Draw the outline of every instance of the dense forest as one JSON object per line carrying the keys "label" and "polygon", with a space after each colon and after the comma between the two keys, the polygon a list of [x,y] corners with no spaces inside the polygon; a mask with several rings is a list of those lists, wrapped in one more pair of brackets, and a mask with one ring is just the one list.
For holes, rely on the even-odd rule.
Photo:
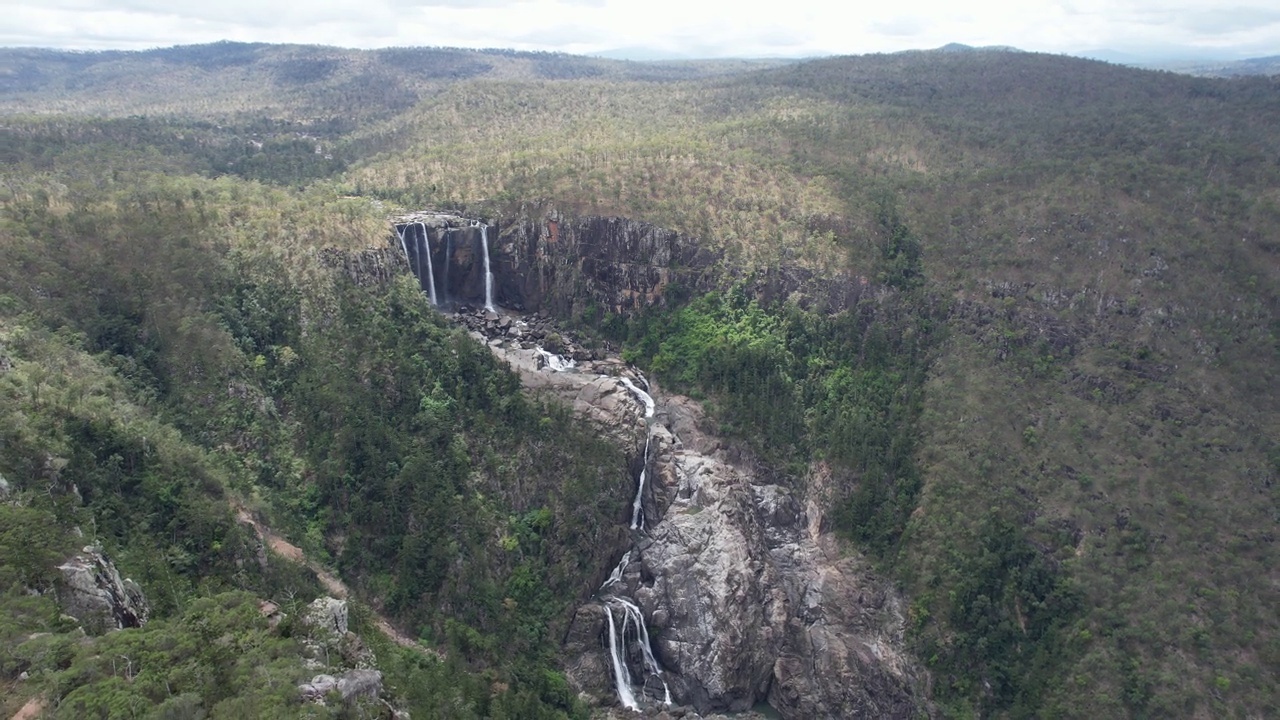
{"label": "dense forest", "polygon": [[[0,657],[1,714],[39,696],[51,717],[363,717],[385,708],[301,703],[295,686],[309,678],[302,623],[269,624],[258,609],[268,599],[292,616],[325,590],[306,567],[264,554],[238,507],[269,524],[354,588],[352,625],[372,648],[392,701],[416,717],[587,717],[564,674],[560,645],[575,605],[593,592],[626,541],[629,457],[561,404],[522,392],[516,375],[433,307],[403,266],[372,281],[331,260],[389,247],[391,214],[425,208],[515,218],[534,205],[569,215],[627,216],[677,231],[715,252],[714,290],[669,286],[662,302],[629,314],[583,302],[557,321],[704,404],[720,432],[790,484],[820,465],[837,481],[825,513],[848,555],[864,558],[906,597],[906,644],[930,675],[931,712],[939,717],[1263,717],[1279,715],[1280,489],[1280,82],[1276,77],[1204,78],[1014,51],[917,52],[796,62],[631,63],[551,54],[406,48],[375,51],[222,43],[139,53],[0,50]],[[78,626],[57,604],[57,564],[93,543],[143,588],[153,608],[146,626],[106,634]],[[858,283],[857,301],[752,295],[753,281],[783,271]],[[374,629],[380,613],[432,652],[400,647]]]}

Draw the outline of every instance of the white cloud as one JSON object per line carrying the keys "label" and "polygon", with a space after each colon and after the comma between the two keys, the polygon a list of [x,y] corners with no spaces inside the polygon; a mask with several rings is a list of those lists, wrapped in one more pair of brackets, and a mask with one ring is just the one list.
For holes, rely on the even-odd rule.
{"label": "white cloud", "polygon": [[719,0],[318,0],[305,3],[274,0],[45,0],[9,8],[0,18],[0,43],[89,49],[110,47],[132,49],[228,39],[248,41],[314,43],[356,47],[431,45],[595,52],[621,47],[643,47],[663,52],[708,56],[810,55],[871,52],[934,47],[950,42],[1009,45],[1031,50],[1062,52],[1094,47],[1201,47],[1254,55],[1280,53],[1280,11],[1272,0],[1239,0],[1228,7],[1212,0],[993,0],[979,4],[939,0],[904,0],[894,3],[832,3],[828,0],[790,0],[786,3]]}

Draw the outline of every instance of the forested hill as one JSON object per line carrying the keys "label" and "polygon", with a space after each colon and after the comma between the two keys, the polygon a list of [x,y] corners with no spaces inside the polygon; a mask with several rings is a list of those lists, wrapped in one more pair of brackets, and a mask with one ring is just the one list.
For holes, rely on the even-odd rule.
{"label": "forested hill", "polygon": [[[211,595],[228,623],[254,598],[308,601],[319,589],[290,568],[259,564],[228,500],[245,502],[448,660],[439,664],[380,648],[394,698],[419,716],[563,717],[587,714],[566,683],[558,643],[575,598],[592,593],[625,545],[627,458],[562,409],[521,395],[515,378],[432,308],[399,264],[378,282],[358,282],[331,259],[389,247],[391,216],[428,207],[492,221],[495,268],[518,268],[522,228],[547,239],[618,216],[653,224],[697,248],[698,267],[620,255],[613,280],[672,270],[702,284],[665,284],[642,311],[588,298],[577,281],[556,288],[561,323],[601,349],[612,346],[667,388],[702,400],[715,430],[791,489],[824,478],[823,526],[904,594],[905,644],[931,676],[930,697],[938,717],[1270,717],[1280,715],[1280,548],[1280,79],[1202,78],[998,49],[829,58],[795,63],[630,63],[557,55],[439,49],[352,50],[225,43],[133,53],[0,50],[0,475],[13,489],[0,502],[1,682],[16,697],[111,697],[122,708],[181,702],[207,709],[262,706],[304,713],[291,689],[304,671],[285,662],[257,676],[226,653],[196,653]],[[129,631],[83,642],[58,614],[50,565],[83,542],[73,528],[96,539],[156,602],[155,647],[187,676],[142,676],[108,662]],[[214,628],[277,659],[296,649],[290,637],[257,625],[241,634]]]}
{"label": "forested hill", "polygon": [[364,51],[322,46],[221,42],[212,44],[137,51],[70,52],[39,49],[0,49],[0,114],[43,112],[100,116],[156,115],[227,118],[239,115],[292,120],[339,120],[352,126],[404,110],[451,83],[473,79],[544,80],[604,79],[666,82],[699,78],[781,64],[777,61],[710,60],[642,63],[553,53],[406,47]]}

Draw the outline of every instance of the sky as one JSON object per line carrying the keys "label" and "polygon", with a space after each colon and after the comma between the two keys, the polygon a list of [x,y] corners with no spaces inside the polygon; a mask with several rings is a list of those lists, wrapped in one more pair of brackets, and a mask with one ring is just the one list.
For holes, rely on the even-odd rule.
{"label": "sky", "polygon": [[1208,57],[1227,59],[1280,55],[1280,0],[897,0],[866,2],[862,0],[633,0],[0,0],[0,45],[92,49],[143,49],[222,40],[336,45],[341,47],[438,46],[532,50],[639,57],[804,57],[931,48],[954,42],[977,46],[1006,45],[1033,51],[1082,54],[1101,48],[1141,58]]}

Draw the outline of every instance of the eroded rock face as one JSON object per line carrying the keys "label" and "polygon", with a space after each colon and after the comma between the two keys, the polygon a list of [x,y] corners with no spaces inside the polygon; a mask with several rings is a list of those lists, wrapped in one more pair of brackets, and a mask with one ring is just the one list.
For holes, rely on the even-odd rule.
{"label": "eroded rock face", "polygon": [[[649,424],[617,376],[643,379],[615,359],[584,361],[567,370],[553,370],[528,340],[501,334],[489,340],[490,346],[519,372],[526,386],[554,393],[600,425],[606,434],[637,454],[651,431],[650,490],[643,499],[648,531],[633,533],[630,561],[620,567],[620,580],[610,591],[633,598],[646,616],[654,650],[676,704],[692,706],[698,713],[745,710],[766,701],[785,718],[907,718],[931,712],[923,696],[923,674],[903,650],[901,599],[822,527],[823,498],[829,478],[818,464],[800,488],[772,480],[749,457],[705,430],[706,423],[698,403],[650,388],[659,408]],[[606,705],[616,702],[603,606],[592,600],[578,609],[564,641],[568,677],[587,700]],[[657,707],[660,695],[644,690],[642,704]],[[620,484],[619,492],[635,493],[635,484]]]}
{"label": "eroded rock face", "polygon": [[[676,478],[673,502],[639,547],[642,570],[633,594],[660,627],[656,651],[684,685],[676,696],[702,710],[745,710],[765,700],[787,718],[915,717],[923,711],[916,669],[902,650],[903,619],[899,600],[854,557],[844,555],[835,538],[822,532],[820,503],[813,497],[785,485],[776,484],[702,430],[701,408],[687,398],[668,398],[666,421],[681,443],[659,461],[673,468],[662,476]],[[805,484],[816,492],[823,485],[820,469]]]}
{"label": "eroded rock face", "polygon": [[393,246],[401,251],[425,292],[433,287],[440,305],[483,304],[485,296],[484,247],[487,241],[497,305],[528,311],[549,310],[562,314],[589,302],[614,312],[628,312],[662,302],[665,289],[674,282],[690,290],[706,285],[718,257],[677,233],[645,223],[621,218],[588,217],[572,218],[553,211],[508,219],[473,219],[447,213],[419,212],[396,218]]}
{"label": "eroded rock face", "polygon": [[[422,211],[392,219],[397,233],[389,241],[426,293],[433,284],[439,304],[449,309],[462,305],[482,306],[485,298],[484,245],[487,239],[496,305],[522,312],[546,312],[565,318],[590,309],[626,315],[675,300],[700,295],[734,281],[749,280],[748,292],[763,302],[792,299],[804,307],[823,306],[833,310],[852,306],[870,289],[867,279],[836,271],[820,276],[805,268],[784,266],[747,272],[731,266],[722,253],[687,235],[629,218],[573,215],[535,206],[510,217],[479,220],[446,213]],[[353,266],[384,266],[388,261],[353,255],[344,264],[350,276]],[[382,277],[379,273],[361,269],[361,277]],[[477,222],[487,224],[483,234]]]}
{"label": "eroded rock face", "polygon": [[63,612],[74,618],[89,632],[101,632],[141,626],[147,621],[150,609],[141,589],[132,579],[122,578],[114,565],[97,546],[87,546],[58,567],[62,576],[56,586],[57,598]]}

